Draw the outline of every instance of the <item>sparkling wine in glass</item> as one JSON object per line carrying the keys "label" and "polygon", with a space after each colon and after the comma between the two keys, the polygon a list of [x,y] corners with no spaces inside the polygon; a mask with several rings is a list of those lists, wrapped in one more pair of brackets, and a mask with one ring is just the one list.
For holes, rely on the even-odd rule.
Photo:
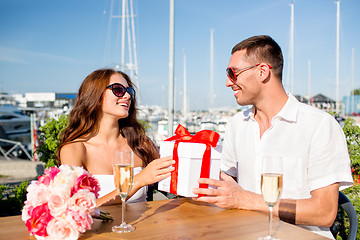
{"label": "sparkling wine in glass", "polygon": [[119,192],[121,198],[122,204],[122,221],[121,225],[112,227],[113,232],[121,233],[125,233],[130,232],[135,230],[135,227],[125,222],[125,202],[128,195],[133,185],[134,180],[134,176],[133,165],[134,167],[133,152],[130,150],[124,150],[115,152],[114,167],[114,177],[115,185]]}
{"label": "sparkling wine in glass", "polygon": [[272,222],[273,208],[279,200],[282,190],[283,185],[282,162],[282,158],[275,156],[270,156],[268,157],[264,157],[262,162],[261,181],[261,190],[262,196],[269,209],[269,231],[267,236],[260,239],[269,240],[277,240],[272,234]]}

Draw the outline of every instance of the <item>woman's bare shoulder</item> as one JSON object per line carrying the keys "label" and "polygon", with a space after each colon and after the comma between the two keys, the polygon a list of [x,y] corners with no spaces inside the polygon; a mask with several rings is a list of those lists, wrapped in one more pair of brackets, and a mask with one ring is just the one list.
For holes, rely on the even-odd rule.
{"label": "woman's bare shoulder", "polygon": [[61,164],[75,165],[78,166],[84,166],[84,161],[86,158],[86,148],[83,142],[75,142],[67,144],[61,148],[60,153]]}

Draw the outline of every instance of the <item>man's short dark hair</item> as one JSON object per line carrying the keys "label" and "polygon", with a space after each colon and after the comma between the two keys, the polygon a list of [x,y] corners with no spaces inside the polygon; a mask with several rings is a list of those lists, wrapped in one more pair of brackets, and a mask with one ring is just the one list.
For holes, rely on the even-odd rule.
{"label": "man's short dark hair", "polygon": [[280,47],[270,36],[266,35],[260,35],[258,36],[254,36],[244,40],[234,46],[232,50],[231,55],[238,51],[246,49],[246,56],[247,60],[251,61],[255,64],[262,62],[264,62],[272,66],[273,73],[281,80],[282,78],[283,61],[283,57],[282,52]]}

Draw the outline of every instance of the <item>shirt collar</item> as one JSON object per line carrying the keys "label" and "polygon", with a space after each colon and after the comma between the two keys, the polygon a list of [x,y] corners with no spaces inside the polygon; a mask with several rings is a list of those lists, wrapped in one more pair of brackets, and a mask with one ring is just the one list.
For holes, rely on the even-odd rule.
{"label": "shirt collar", "polygon": [[[290,93],[286,93],[289,97],[287,101],[279,113],[272,118],[274,119],[279,118],[291,122],[296,122],[297,117],[298,103],[299,103],[297,99]],[[255,112],[255,110],[253,106],[245,111],[244,112],[244,119],[248,120],[251,119],[255,120],[254,116]]]}
{"label": "shirt collar", "polygon": [[248,109],[243,112],[244,118],[246,120],[252,119],[255,120],[254,117],[254,113],[255,113],[253,105],[252,107]]}
{"label": "shirt collar", "polygon": [[274,119],[277,118],[281,118],[287,121],[292,122],[296,122],[297,117],[298,103],[299,103],[297,99],[290,93],[287,93],[289,97],[286,103],[281,110],[275,117],[274,115]]}

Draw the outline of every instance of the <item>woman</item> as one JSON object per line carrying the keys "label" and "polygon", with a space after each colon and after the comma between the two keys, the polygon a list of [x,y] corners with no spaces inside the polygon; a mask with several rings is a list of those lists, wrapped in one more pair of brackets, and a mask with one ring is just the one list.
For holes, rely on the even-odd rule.
{"label": "woman", "polygon": [[126,74],[112,69],[99,69],[88,75],[80,86],[75,105],[69,116],[69,125],[64,131],[60,139],[60,144],[58,158],[62,164],[81,166],[98,178],[102,189],[100,196],[104,195],[115,189],[113,174],[113,161],[115,154],[115,150],[133,149],[134,155],[134,170],[135,174],[133,187],[129,195],[129,202],[146,201],[147,185],[152,184],[169,176],[174,169],[171,165],[176,162],[170,157],[159,158],[158,150],[151,140],[146,136],[144,127],[137,121],[136,114],[136,104],[135,93],[132,82]]}

